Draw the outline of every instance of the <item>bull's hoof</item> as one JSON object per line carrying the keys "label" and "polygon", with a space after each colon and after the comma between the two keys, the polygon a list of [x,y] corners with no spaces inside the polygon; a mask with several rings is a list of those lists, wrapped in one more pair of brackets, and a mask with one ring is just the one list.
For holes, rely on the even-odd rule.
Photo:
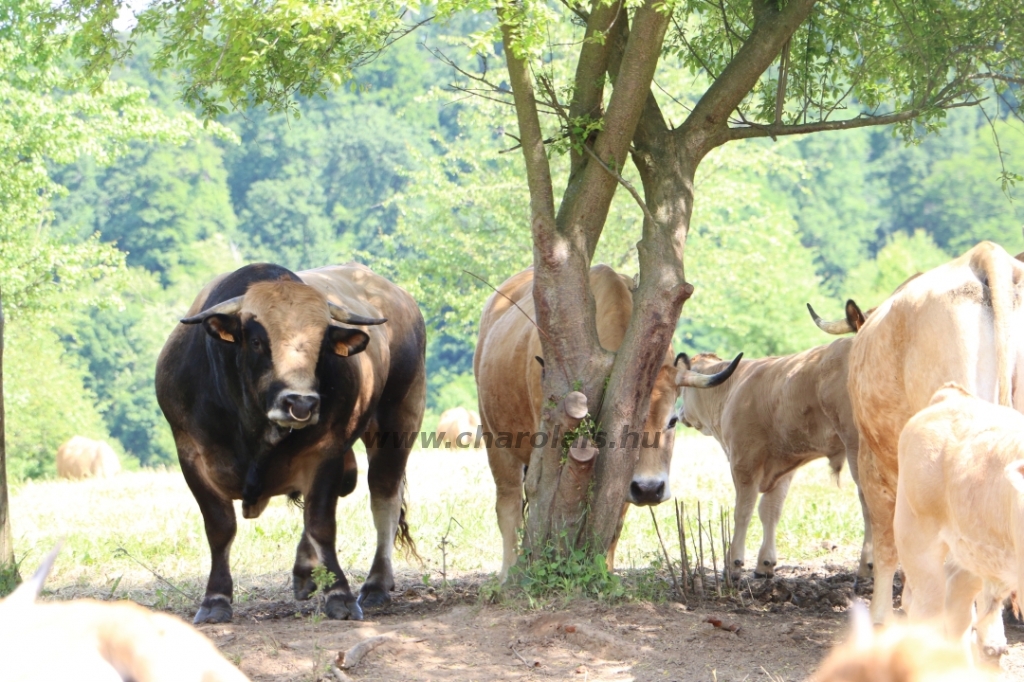
{"label": "bull's hoof", "polygon": [[206,623],[225,623],[232,621],[232,609],[229,602],[223,598],[207,598],[202,604],[193,621],[194,625]]}
{"label": "bull's hoof", "polygon": [[376,608],[386,606],[391,603],[391,597],[389,591],[384,589],[377,585],[368,584],[364,584],[361,589],[359,599],[359,604],[364,608]]}
{"label": "bull's hoof", "polygon": [[311,595],[316,591],[316,585],[312,577],[301,577],[295,574],[293,577],[293,590],[294,598],[298,601],[304,601],[310,599]]}
{"label": "bull's hoof", "polygon": [[363,620],[363,613],[359,603],[353,595],[349,594],[333,594],[328,599],[326,605],[326,612],[329,618],[337,620]]}

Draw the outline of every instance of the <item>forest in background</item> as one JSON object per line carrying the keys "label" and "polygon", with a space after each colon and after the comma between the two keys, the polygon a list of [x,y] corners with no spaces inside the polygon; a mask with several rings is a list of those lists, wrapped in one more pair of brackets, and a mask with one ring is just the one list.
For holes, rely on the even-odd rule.
{"label": "forest in background", "polygon": [[[465,94],[465,79],[428,46],[458,60],[460,42],[475,29],[473,25],[428,26],[402,40],[325,99],[309,99],[288,115],[259,112],[228,115],[206,130],[194,125],[186,134],[149,134],[127,144],[115,161],[90,148],[45,170],[66,192],[52,198],[48,219],[36,229],[55,245],[96,247],[85,263],[60,266],[58,294],[39,310],[11,313],[5,358],[9,468],[14,480],[52,475],[56,446],[75,433],[111,440],[130,464],[175,465],[174,448],[153,392],[153,366],[167,334],[209,277],[253,260],[270,260],[297,270],[350,259],[363,262],[410,290],[420,303],[429,327],[427,430],[444,408],[476,404],[471,367],[476,322],[490,289],[468,272],[495,285],[532,262],[527,191],[520,155],[504,152],[516,143],[503,132],[514,127],[511,109]],[[1001,166],[993,131],[1010,169],[1024,168],[1024,126],[995,107],[952,110],[942,131],[908,144],[888,128],[871,128],[782,141],[751,141],[719,149],[701,168],[696,212],[686,251],[687,276],[697,289],[678,325],[675,349],[752,357],[792,352],[829,341],[811,323],[803,305],[809,301],[824,315],[838,315],[847,296],[868,307],[882,301],[906,276],[954,257],[981,239],[993,239],[1013,253],[1023,250],[1024,208],[1000,182]],[[634,242],[642,216],[627,194],[619,192],[596,258],[629,275],[636,273]],[[145,102],[171,119],[182,114],[173,75],[152,73],[145,44],[114,79],[149,93]],[[465,68],[484,75],[492,65],[480,60]],[[12,250],[6,241],[0,259],[11,263]]]}

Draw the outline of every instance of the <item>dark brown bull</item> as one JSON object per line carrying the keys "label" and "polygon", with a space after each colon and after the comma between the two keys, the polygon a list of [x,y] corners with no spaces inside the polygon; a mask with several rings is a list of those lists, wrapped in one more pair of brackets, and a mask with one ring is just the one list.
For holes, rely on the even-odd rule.
{"label": "dark brown bull", "polygon": [[[361,265],[351,264],[293,273],[280,266],[257,263],[218,277],[205,287],[167,341],[157,363],[156,395],[173,432],[183,474],[202,511],[213,560],[208,585],[195,623],[230,621],[233,584],[229,567],[229,549],[237,528],[232,500],[241,499],[244,518],[256,518],[275,494],[304,497],[304,529],[293,569],[295,599],[307,599],[315,589],[311,569],[320,563],[336,577],[327,590],[326,612],[332,619],[362,618],[362,607],[387,603],[394,584],[391,560],[396,532],[405,530],[402,508],[405,467],[410,448],[421,423],[425,394],[425,327],[414,300],[405,292]],[[335,548],[337,499],[355,489],[357,472],[352,446],[361,436],[367,446],[371,507],[377,532],[377,552],[357,602],[339,565]]]}

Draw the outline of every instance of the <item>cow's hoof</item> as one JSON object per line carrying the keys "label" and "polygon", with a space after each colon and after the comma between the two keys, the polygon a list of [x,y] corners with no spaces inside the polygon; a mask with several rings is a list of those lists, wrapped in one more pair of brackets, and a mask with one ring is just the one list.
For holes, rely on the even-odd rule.
{"label": "cow's hoof", "polygon": [[361,589],[359,599],[359,604],[364,608],[374,608],[386,606],[391,603],[391,597],[389,591],[375,585],[364,584]]}
{"label": "cow's hoof", "polygon": [[316,585],[312,577],[307,577],[303,578],[299,576],[293,576],[293,592],[294,596],[297,601],[304,601],[310,599],[311,595],[316,591]]}
{"label": "cow's hoof", "polygon": [[224,623],[232,621],[232,608],[226,600],[222,599],[208,599],[204,601],[194,619],[192,624],[196,625],[206,623]]}
{"label": "cow's hoof", "polygon": [[336,594],[329,597],[326,604],[326,612],[329,618],[337,620],[363,620],[363,613],[358,601],[350,594],[348,595]]}

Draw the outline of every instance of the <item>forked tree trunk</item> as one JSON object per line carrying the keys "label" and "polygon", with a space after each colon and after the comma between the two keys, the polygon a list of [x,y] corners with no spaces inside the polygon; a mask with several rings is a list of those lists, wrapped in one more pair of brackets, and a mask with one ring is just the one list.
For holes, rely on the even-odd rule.
{"label": "forked tree trunk", "polygon": [[9,504],[6,465],[5,415],[3,393],[3,358],[5,322],[3,313],[2,296],[0,296],[0,569],[13,568],[14,563],[13,540],[11,532],[9,513]]}
{"label": "forked tree trunk", "polygon": [[[622,3],[593,0],[566,122],[584,116],[602,120],[601,130],[589,140],[574,140],[569,181],[556,216],[553,187],[538,116],[532,77],[524,56],[514,54],[516,12],[522,8],[508,0],[498,6],[531,197],[531,229],[534,247],[534,301],[547,370],[542,383],[546,400],[539,430],[548,434],[572,430],[579,422],[563,409],[563,399],[574,390],[585,394],[590,415],[608,437],[606,446],[594,456],[588,449],[576,460],[556,442],[533,448],[526,485],[530,506],[523,551],[535,553],[552,544],[559,549],[584,548],[593,555],[604,554],[618,536],[624,504],[640,448],[612,447],[618,433],[642,431],[648,415],[651,392],[684,303],[694,290],[684,279],[683,252],[693,207],[693,183],[697,166],[709,150],[729,140],[728,118],[809,12],[816,0],[792,0],[783,7],[769,0],[754,0],[755,24],[748,39],[680,127],[669,129],[650,90],[669,18],[657,0],[648,0],[632,13],[632,26]],[[638,245],[640,275],[631,319],[620,349],[614,355],[601,348],[597,335],[594,300],[589,284],[589,268],[631,143],[634,162],[641,176],[646,207],[642,238]],[[607,72],[615,85],[606,112],[602,112],[603,76]],[[548,105],[561,109],[548,88]]]}

